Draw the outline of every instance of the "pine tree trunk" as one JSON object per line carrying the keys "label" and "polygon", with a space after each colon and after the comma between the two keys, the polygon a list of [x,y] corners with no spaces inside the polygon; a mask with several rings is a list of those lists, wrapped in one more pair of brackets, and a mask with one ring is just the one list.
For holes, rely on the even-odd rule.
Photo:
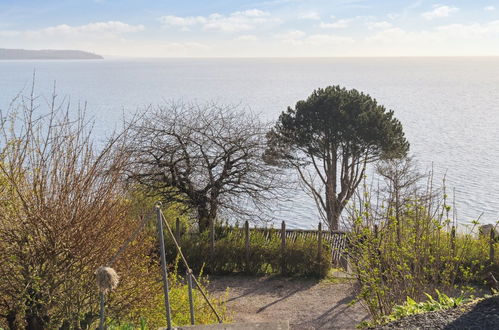
{"label": "pine tree trunk", "polygon": [[330,158],[328,162],[328,167],[326,170],[326,215],[330,230],[338,230],[339,224],[339,218],[341,211],[338,207],[336,189],[337,191],[336,183],[337,177],[337,163],[336,148],[331,153]]}

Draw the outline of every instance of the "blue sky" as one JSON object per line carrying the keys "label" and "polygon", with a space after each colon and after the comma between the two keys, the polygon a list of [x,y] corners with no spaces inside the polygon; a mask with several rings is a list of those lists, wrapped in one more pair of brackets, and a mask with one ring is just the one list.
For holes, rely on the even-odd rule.
{"label": "blue sky", "polygon": [[105,55],[140,57],[265,57],[284,56],[288,57],[317,56],[436,56],[499,55],[499,0],[435,1],[290,0],[247,1],[239,0],[182,1],[116,0],[70,0],[64,1],[0,0],[0,47],[36,49],[82,49]]}

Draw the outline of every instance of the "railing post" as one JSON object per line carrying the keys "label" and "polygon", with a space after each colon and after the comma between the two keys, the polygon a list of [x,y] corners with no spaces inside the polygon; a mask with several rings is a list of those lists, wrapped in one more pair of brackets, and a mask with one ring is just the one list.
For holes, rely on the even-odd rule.
{"label": "railing post", "polygon": [[194,306],[192,288],[192,270],[188,268],[187,273],[188,293],[189,298],[190,318],[191,325],[194,325],[195,323],[194,312]]}
{"label": "railing post", "polygon": [[317,255],[319,267],[320,267],[321,262],[322,258],[322,240],[323,242],[322,235],[322,224],[323,223],[319,222],[318,227],[318,255]]}
{"label": "railing post", "polygon": [[245,267],[247,272],[249,272],[250,266],[249,268],[250,258],[250,240],[249,223],[247,219],[245,222],[244,230],[245,232]]}
{"label": "railing post", "polygon": [[105,328],[105,294],[101,291],[99,295],[100,295],[100,317],[99,330],[104,330]]}
{"label": "railing post", "polygon": [[281,230],[281,258],[282,256],[281,265],[281,272],[284,276],[287,273],[286,268],[286,226],[285,221],[282,221]]}
{"label": "railing post", "polygon": [[490,232],[489,251],[489,259],[490,263],[494,263],[495,257],[494,242],[495,244],[495,228],[491,228]]}
{"label": "railing post", "polygon": [[158,237],[160,250],[161,264],[163,284],[164,296],[167,324],[167,329],[170,330],[172,329],[171,324],[171,314],[169,298],[168,275],[166,265],[166,261],[164,239],[162,216],[159,202],[155,207],[156,208],[157,222]]}

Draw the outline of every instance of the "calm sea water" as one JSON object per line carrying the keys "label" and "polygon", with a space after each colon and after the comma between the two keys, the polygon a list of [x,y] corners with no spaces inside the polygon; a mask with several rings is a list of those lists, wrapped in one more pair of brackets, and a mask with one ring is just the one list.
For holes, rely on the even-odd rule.
{"label": "calm sea water", "polygon": [[[309,59],[180,59],[146,60],[60,61],[0,61],[0,109],[6,109],[11,99],[22,89],[29,90],[34,70],[36,71],[36,92],[49,97],[55,81],[58,95],[70,98],[73,104],[86,101],[88,111],[96,120],[96,135],[102,137],[119,123],[122,113],[129,114],[148,105],[161,103],[166,100],[203,101],[213,100],[223,103],[237,103],[261,113],[266,119],[275,120],[281,111],[307,97],[315,88],[335,84],[364,91],[377,99],[380,103],[393,110],[402,123],[411,145],[411,151],[424,171],[433,165],[437,179],[447,172],[447,189],[455,192],[458,220],[463,224],[483,214],[482,221],[492,223],[499,220],[499,57],[491,58],[359,58]],[[287,220],[292,227],[315,227],[318,221],[314,205],[305,194],[297,193],[287,201],[276,205],[275,220]]]}

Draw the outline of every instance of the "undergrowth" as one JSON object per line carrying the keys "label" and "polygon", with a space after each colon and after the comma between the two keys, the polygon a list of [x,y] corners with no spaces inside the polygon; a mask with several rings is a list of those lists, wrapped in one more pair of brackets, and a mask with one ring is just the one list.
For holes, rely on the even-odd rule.
{"label": "undergrowth", "polygon": [[382,317],[379,321],[365,322],[362,323],[358,326],[362,328],[384,324],[395,321],[407,316],[448,309],[457,307],[470,302],[474,300],[473,296],[468,298],[462,293],[456,297],[451,297],[435,289],[436,297],[435,297],[425,292],[424,294],[427,298],[427,300],[422,302],[417,302],[408,296],[403,304],[394,306],[390,314]]}
{"label": "undergrowth", "polygon": [[[420,176],[413,173],[408,160],[395,164],[389,164],[382,168],[383,174],[387,176],[387,188],[380,188],[373,193],[365,187],[364,192],[359,198],[357,206],[351,213],[352,231],[348,250],[353,273],[361,285],[357,298],[365,304],[376,324],[386,319],[411,310],[422,310],[460,301],[451,299],[444,295],[462,291],[468,292],[472,290],[471,285],[483,285],[483,276],[499,260],[489,260],[489,252],[490,242],[487,236],[477,236],[479,221],[473,221],[470,227],[460,226],[452,215],[445,189],[439,190],[434,187],[431,176]],[[431,299],[421,305],[415,302],[429,298],[425,292],[441,292],[435,301]],[[420,182],[424,177],[428,180],[426,185]]]}
{"label": "undergrowth", "polygon": [[[147,304],[133,308],[127,316],[119,319],[110,317],[108,320],[109,329],[123,330],[134,329],[156,329],[167,324],[165,315],[164,298],[162,286],[162,281],[155,282],[157,294],[151,296]],[[168,276],[169,282],[169,297],[172,320],[172,326],[184,326],[190,324],[190,318],[188,292],[188,286],[184,277],[180,275],[180,271],[178,270],[179,260],[178,257],[174,262]],[[193,283],[193,295],[195,324],[211,324],[218,323],[218,319],[209,306],[196,286]],[[206,288],[209,283],[208,279],[201,273],[197,277],[201,286],[207,295],[209,300],[221,317],[224,323],[230,322],[231,318],[228,312],[225,302],[228,297],[228,292],[220,297],[216,297],[209,293]]]}
{"label": "undergrowth", "polygon": [[[198,270],[204,267],[206,272],[212,274],[228,274],[235,273],[258,274],[275,274],[282,273],[283,258],[281,248],[281,240],[280,231],[269,228],[267,232],[251,230],[248,263],[246,259],[246,249],[244,233],[242,228],[236,228],[219,233],[215,242],[213,255],[211,249],[209,231],[201,234],[189,233],[184,234],[180,241],[182,251],[193,269]],[[323,241],[321,257],[318,259],[318,243],[316,238],[298,236],[295,240],[286,240],[286,252],[284,258],[286,275],[324,278],[330,270],[332,261],[331,248],[327,242]],[[167,239],[168,260],[172,260],[177,255],[171,240]]]}

